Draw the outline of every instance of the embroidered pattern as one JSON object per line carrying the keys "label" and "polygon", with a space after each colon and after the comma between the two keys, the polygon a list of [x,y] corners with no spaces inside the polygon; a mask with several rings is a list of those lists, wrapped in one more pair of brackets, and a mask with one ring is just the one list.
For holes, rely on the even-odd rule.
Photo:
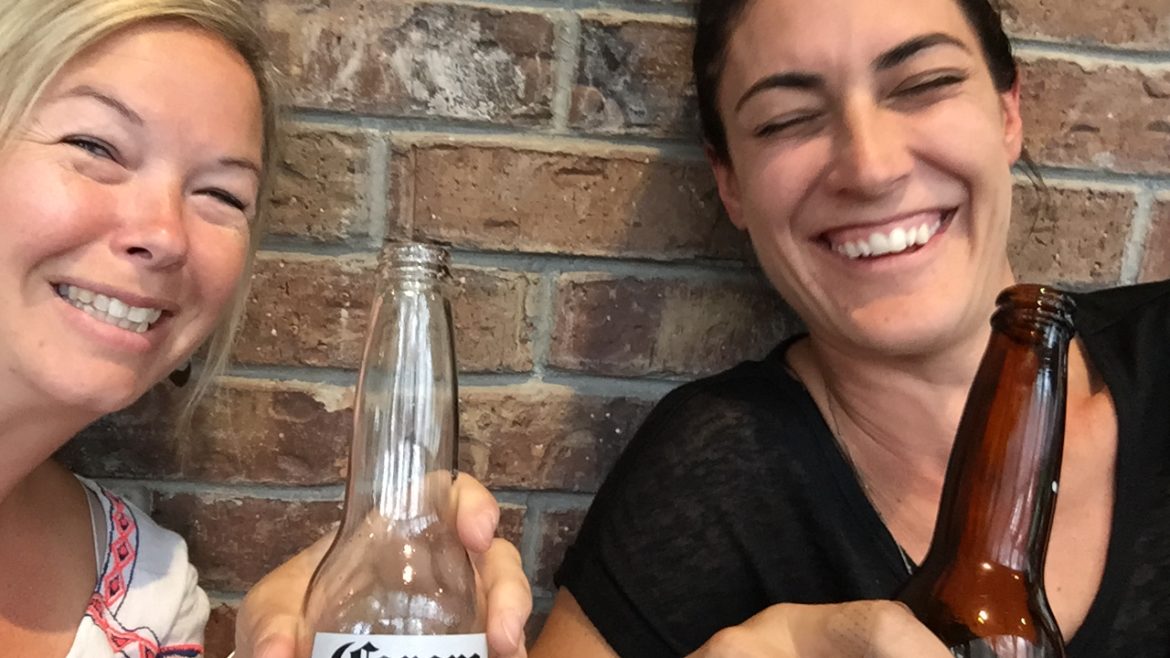
{"label": "embroidered pattern", "polygon": [[126,658],[164,658],[168,657],[197,658],[203,654],[203,646],[195,644],[161,646],[156,633],[147,627],[127,628],[118,619],[118,613],[134,578],[139,545],[138,526],[132,510],[118,497],[101,488],[101,493],[109,505],[109,518],[108,549],[103,570],[85,613],[105,635],[115,654]]}

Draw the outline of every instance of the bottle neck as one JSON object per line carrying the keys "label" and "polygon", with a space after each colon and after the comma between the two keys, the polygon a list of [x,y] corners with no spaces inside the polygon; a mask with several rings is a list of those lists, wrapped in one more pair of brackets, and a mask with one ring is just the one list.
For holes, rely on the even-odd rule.
{"label": "bottle neck", "polygon": [[356,528],[373,519],[416,522],[422,525],[441,515],[446,505],[457,453],[457,389],[450,306],[443,292],[444,283],[438,276],[396,276],[392,271],[389,283],[374,303],[371,326],[357,389],[354,431],[343,529]]}
{"label": "bottle neck", "polygon": [[1055,503],[1063,446],[1069,325],[1030,313],[1001,312],[965,407],[949,462],[936,531],[927,560],[937,559],[949,563],[963,563],[972,568],[1002,566],[1034,578],[1041,574]]}

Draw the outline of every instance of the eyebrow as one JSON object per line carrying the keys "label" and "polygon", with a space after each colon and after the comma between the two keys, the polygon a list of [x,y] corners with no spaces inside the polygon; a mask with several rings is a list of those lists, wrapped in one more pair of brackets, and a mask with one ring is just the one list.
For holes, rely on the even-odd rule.
{"label": "eyebrow", "polygon": [[[954,46],[970,53],[966,44],[954,37],[940,32],[915,37],[879,55],[873,62],[873,68],[878,71],[884,71],[898,66],[925,50],[940,46]],[[741,97],[734,108],[737,113],[751,97],[768,90],[779,89],[816,90],[824,87],[825,81],[822,76],[803,72],[783,72],[764,77],[751,86]]]}
{"label": "eyebrow", "polygon": [[261,177],[261,170],[260,166],[251,160],[246,158],[240,158],[227,157],[217,160],[218,164],[229,167],[240,168],[250,171],[259,178]]}
{"label": "eyebrow", "polygon": [[874,68],[879,71],[887,70],[896,67],[925,50],[940,46],[952,46],[957,47],[966,52],[970,52],[969,48],[960,40],[950,35],[943,33],[933,33],[914,38],[889,50],[878,57],[874,62]]}
{"label": "eyebrow", "polygon": [[126,105],[108,94],[88,85],[80,85],[63,94],[61,98],[91,98],[112,109],[137,126],[143,126],[144,122],[141,116]]}

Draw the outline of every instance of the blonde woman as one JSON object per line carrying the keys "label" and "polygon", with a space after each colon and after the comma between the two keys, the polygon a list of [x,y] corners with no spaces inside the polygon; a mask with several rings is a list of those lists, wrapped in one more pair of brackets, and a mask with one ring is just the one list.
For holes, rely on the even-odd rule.
{"label": "blonde woman", "polygon": [[[51,462],[50,456],[84,426],[133,402],[209,342],[213,363],[223,357],[240,310],[252,257],[263,225],[261,211],[277,135],[272,89],[260,39],[237,0],[5,0],[0,9],[0,323],[0,655],[84,658],[199,655],[209,608],[181,540],[115,495]],[[487,584],[505,583],[515,606],[531,605],[512,547],[498,544],[486,552],[498,511],[485,489],[461,477],[457,522],[475,556]],[[266,631],[290,620],[259,602],[245,627],[243,653],[265,652]],[[516,648],[498,628],[488,639],[503,656]]]}

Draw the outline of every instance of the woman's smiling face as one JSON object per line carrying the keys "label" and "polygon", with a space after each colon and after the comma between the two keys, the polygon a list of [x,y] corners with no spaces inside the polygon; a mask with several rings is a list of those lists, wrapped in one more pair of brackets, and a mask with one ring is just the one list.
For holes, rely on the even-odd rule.
{"label": "woman's smiling face", "polygon": [[975,33],[955,0],[753,0],[742,14],[731,37],[718,93],[718,107],[725,127],[729,158],[713,158],[721,194],[734,222],[749,233],[764,271],[818,338],[856,349],[911,355],[941,348],[985,325],[996,293],[1012,281],[1006,246],[1012,195],[1011,166],[1021,154],[1021,131],[1017,90],[1001,94],[994,85]]}
{"label": "woman's smiling face", "polygon": [[11,143],[0,154],[0,213],[5,229],[0,254],[0,365],[8,392],[24,400],[56,402],[73,409],[102,413],[124,407],[190,356],[218,325],[239,284],[249,246],[249,222],[256,209],[263,135],[259,90],[247,63],[222,40],[195,27],[173,22],[154,22],[122,30],[79,55],[53,81]]}

